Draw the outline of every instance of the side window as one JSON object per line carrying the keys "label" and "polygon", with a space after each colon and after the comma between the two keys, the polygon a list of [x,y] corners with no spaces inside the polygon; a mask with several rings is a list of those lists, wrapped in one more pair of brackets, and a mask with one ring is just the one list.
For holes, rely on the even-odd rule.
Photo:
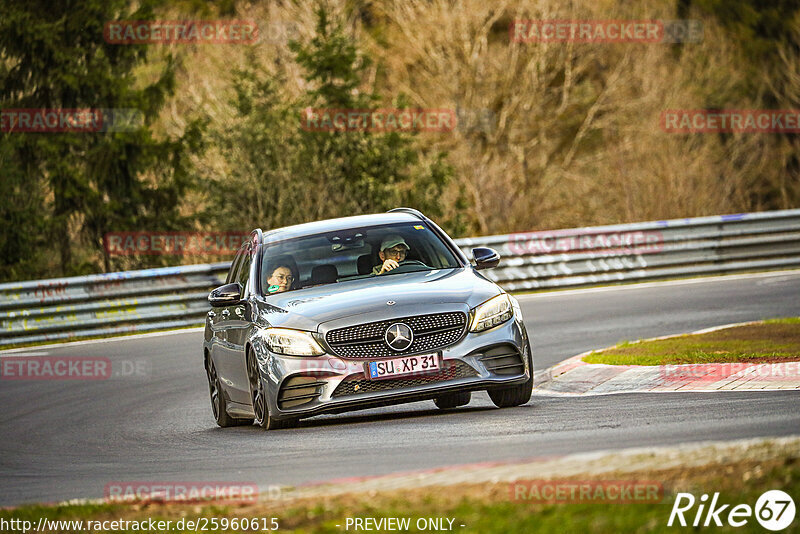
{"label": "side window", "polygon": [[244,291],[244,294],[247,294],[250,271],[250,267],[252,262],[252,256],[253,248],[248,245],[243,250],[242,259],[238,268],[236,279],[241,285]]}

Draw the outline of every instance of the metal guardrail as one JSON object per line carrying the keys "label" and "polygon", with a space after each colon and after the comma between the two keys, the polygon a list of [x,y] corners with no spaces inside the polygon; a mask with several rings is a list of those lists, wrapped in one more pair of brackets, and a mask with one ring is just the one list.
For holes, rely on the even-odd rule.
{"label": "metal guardrail", "polygon": [[207,297],[209,290],[223,283],[230,263],[222,263],[173,267],[34,281],[0,284],[0,346],[55,340],[76,339],[93,336],[201,325],[209,308]]}
{"label": "metal guardrail", "polygon": [[800,267],[800,210],[776,211],[594,227],[548,232],[540,232],[461,239],[456,242],[465,251],[477,246],[488,246],[496,249],[502,257],[500,267],[487,271],[486,276],[509,291],[586,286],[619,282]]}
{"label": "metal guardrail", "polygon": [[[800,267],[800,210],[778,211],[685,219],[459,239],[455,242],[469,257],[473,247],[488,246],[497,249],[502,258],[500,266],[484,272],[508,291],[573,287],[631,281]],[[0,284],[0,346],[201,325],[208,309],[207,292],[223,282],[229,263],[223,263],[163,268],[76,277]]]}

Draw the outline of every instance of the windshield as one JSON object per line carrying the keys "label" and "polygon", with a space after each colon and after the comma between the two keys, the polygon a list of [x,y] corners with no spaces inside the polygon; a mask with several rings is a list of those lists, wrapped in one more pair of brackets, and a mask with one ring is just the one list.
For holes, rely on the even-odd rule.
{"label": "windshield", "polygon": [[[420,222],[356,228],[291,239],[263,245],[264,254],[261,271],[261,284],[265,295],[361,278],[384,277],[416,271],[425,271],[460,267],[459,263],[450,250],[425,223]],[[386,259],[395,260],[385,267]]]}

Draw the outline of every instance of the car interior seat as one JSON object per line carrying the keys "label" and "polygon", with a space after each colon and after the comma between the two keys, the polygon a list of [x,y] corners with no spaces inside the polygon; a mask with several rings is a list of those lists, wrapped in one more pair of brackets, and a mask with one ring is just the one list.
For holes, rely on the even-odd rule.
{"label": "car interior seat", "polygon": [[335,265],[331,264],[325,264],[313,267],[311,274],[311,285],[327,284],[336,282],[338,277],[338,271]]}
{"label": "car interior seat", "polygon": [[373,267],[377,264],[373,259],[371,254],[365,254],[358,257],[357,262],[357,271],[359,275],[371,274]]}

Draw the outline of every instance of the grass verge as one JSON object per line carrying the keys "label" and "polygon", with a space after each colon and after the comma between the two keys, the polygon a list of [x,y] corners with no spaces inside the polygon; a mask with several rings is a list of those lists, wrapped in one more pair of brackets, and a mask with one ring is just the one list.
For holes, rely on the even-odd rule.
{"label": "grass verge", "polygon": [[[390,492],[376,492],[287,501],[267,501],[254,504],[230,506],[83,504],[52,506],[28,506],[0,511],[0,520],[21,519],[37,524],[40,518],[73,520],[154,519],[177,521],[181,518],[276,518],[281,532],[333,533],[346,531],[346,518],[409,518],[409,532],[431,531],[417,528],[418,519],[441,519],[456,532],[513,533],[585,532],[590,533],[644,532],[673,532],[676,527],[666,527],[677,492],[689,492],[696,496],[720,492],[718,504],[746,504],[753,507],[761,494],[768,490],[779,489],[795,496],[800,495],[800,459],[797,454],[788,454],[767,460],[739,459],[691,468],[656,469],[588,477],[571,477],[576,481],[655,481],[663,486],[664,494],[660,502],[627,504],[594,502],[562,503],[537,503],[530,500],[514,500],[508,482],[466,484]],[[753,516],[744,527],[712,527],[715,532],[764,532]],[[690,524],[694,517],[696,506],[685,516]],[[786,532],[796,528],[800,520],[796,519]],[[65,528],[59,532],[76,532],[80,530]],[[172,527],[172,532],[188,532]],[[208,532],[226,532],[209,528]]]}
{"label": "grass verge", "polygon": [[773,319],[754,324],[739,326],[702,334],[689,334],[658,340],[621,343],[614,347],[589,354],[583,358],[583,362],[616,365],[655,365],[740,362],[751,363],[762,363],[800,360],[800,317],[781,319]]}

